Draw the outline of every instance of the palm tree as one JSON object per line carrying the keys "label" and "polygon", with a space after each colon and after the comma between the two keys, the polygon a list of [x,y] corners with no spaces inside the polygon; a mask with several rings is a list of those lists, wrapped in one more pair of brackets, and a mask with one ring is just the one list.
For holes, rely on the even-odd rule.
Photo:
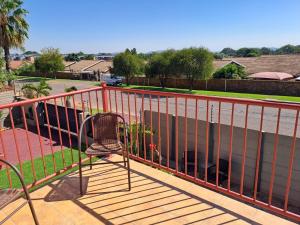
{"label": "palm tree", "polygon": [[38,98],[43,96],[47,96],[51,93],[48,91],[52,90],[52,87],[47,83],[45,79],[42,79],[37,85],[31,84],[33,83],[23,85],[21,89],[24,94],[27,98]]}
{"label": "palm tree", "polygon": [[10,56],[9,48],[22,48],[24,42],[27,37],[28,39],[28,30],[29,26],[25,19],[26,14],[29,12],[22,8],[23,0],[0,0],[0,47],[2,47],[4,51],[4,56],[6,64],[6,70],[8,71],[10,70],[9,65],[9,54]]}

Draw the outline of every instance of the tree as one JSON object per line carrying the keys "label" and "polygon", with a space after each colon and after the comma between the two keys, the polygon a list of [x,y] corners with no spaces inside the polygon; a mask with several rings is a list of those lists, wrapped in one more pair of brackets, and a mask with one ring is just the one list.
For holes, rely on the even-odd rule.
{"label": "tree", "polygon": [[51,93],[48,91],[52,90],[52,87],[47,83],[45,79],[43,79],[38,83],[40,84],[35,84],[37,85],[31,83],[23,85],[21,89],[24,95],[28,98],[36,98],[44,96],[47,96]]}
{"label": "tree", "polygon": [[274,53],[274,51],[270,48],[266,47],[262,47],[260,50],[262,55],[270,55]]}
{"label": "tree", "polygon": [[172,59],[172,67],[173,73],[182,74],[186,76],[189,81],[189,87],[191,91],[193,87],[194,80],[199,79],[207,79],[212,75],[213,69],[213,54],[206,49],[204,48],[188,48],[190,49],[185,49],[178,51]]}
{"label": "tree", "polygon": [[65,57],[66,62],[67,61],[80,61],[79,55],[76,53],[71,53],[69,54]]}
{"label": "tree", "polygon": [[132,54],[129,50],[122,53],[117,54],[114,58],[113,61],[113,67],[112,71],[115,75],[124,76],[126,79],[126,84],[128,85],[130,84],[130,80],[136,75],[142,74],[144,69],[144,63],[142,59],[137,56],[139,55],[133,54]]}
{"label": "tree", "polygon": [[165,87],[165,83],[166,79],[172,72],[172,67],[171,69],[172,64],[171,63],[173,58],[175,54],[175,51],[173,50],[168,50],[163,52],[152,55],[152,56],[149,60],[147,65],[145,71],[146,76],[150,77],[154,77],[158,76],[160,80],[161,86],[163,88]]}
{"label": "tree", "polygon": [[216,71],[213,75],[213,78],[218,79],[241,79],[245,78],[246,74],[244,67],[240,66],[236,64],[230,63]]}
{"label": "tree", "polygon": [[238,55],[236,56],[243,57],[256,57],[261,55],[261,50],[258,48],[242,48],[238,49],[236,53]]}
{"label": "tree", "polygon": [[234,49],[230,48],[226,47],[228,48],[224,48],[220,53],[224,54],[226,56],[236,56],[236,51]]}
{"label": "tree", "polygon": [[25,41],[28,37],[28,30],[29,26],[24,17],[29,13],[24,9],[22,8],[23,0],[1,0],[0,3],[0,47],[2,47],[4,51],[4,56],[6,64],[6,70],[8,71],[10,70],[9,63],[10,52],[10,48],[22,48]]}
{"label": "tree", "polygon": [[41,51],[41,55],[35,60],[35,66],[36,70],[40,72],[53,74],[54,73],[58,71],[63,71],[64,69],[63,58],[58,49],[52,48],[46,48]]}
{"label": "tree", "polygon": [[291,45],[290,44],[283,46],[275,51],[277,52],[275,53],[280,54],[295,54],[300,53],[300,48],[299,44],[298,46]]}

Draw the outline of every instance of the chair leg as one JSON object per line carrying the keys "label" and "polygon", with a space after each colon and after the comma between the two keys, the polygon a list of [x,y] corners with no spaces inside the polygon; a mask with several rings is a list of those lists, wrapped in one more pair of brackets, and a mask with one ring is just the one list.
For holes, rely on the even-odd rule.
{"label": "chair leg", "polygon": [[129,155],[128,153],[127,155],[127,163],[128,177],[128,186],[129,192],[131,189],[131,183],[130,170]]}
{"label": "chair leg", "polygon": [[126,166],[125,153],[121,154],[123,155],[124,167],[126,167]]}
{"label": "chair leg", "polygon": [[27,201],[29,205],[34,221],[36,225],[40,225],[39,224],[35,211],[33,206],[32,201],[27,190],[25,191],[25,195],[27,199]]}
{"label": "chair leg", "polygon": [[82,165],[80,160],[79,162],[79,179],[80,185],[79,183],[80,189],[80,195],[83,195],[82,178]]}

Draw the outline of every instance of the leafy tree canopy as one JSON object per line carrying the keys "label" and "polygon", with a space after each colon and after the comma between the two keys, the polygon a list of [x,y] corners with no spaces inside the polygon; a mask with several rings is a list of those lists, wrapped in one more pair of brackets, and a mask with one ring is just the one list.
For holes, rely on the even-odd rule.
{"label": "leafy tree canopy", "polygon": [[59,71],[63,71],[64,69],[63,58],[59,51],[59,49],[51,48],[46,48],[41,51],[41,55],[35,60],[35,67],[37,71],[47,73],[53,73]]}
{"label": "leafy tree canopy", "polygon": [[206,49],[204,48],[189,48],[187,49],[183,49],[177,52],[173,58],[172,61],[172,68],[174,73],[181,74],[185,75],[190,82],[190,89],[194,88],[193,87],[193,83],[195,79],[207,79],[211,77],[213,70],[213,54]]}
{"label": "leafy tree canopy", "polygon": [[224,48],[220,53],[225,55],[228,56],[236,56],[236,50],[235,50],[231,48],[227,47],[228,48]]}
{"label": "leafy tree canopy", "polygon": [[246,77],[246,73],[244,68],[241,66],[237,65],[233,63],[231,63],[223,67],[218,70],[213,74],[213,78],[218,79],[242,79]]}
{"label": "leafy tree canopy", "polygon": [[165,87],[165,81],[168,76],[172,74],[172,60],[176,53],[176,51],[174,50],[167,50],[160,53],[153,54],[150,58],[147,65],[146,64],[145,73],[147,77],[159,77],[161,84],[162,87]]}
{"label": "leafy tree canopy", "polygon": [[132,52],[127,49],[126,48],[125,52],[117,54],[114,58],[113,61],[113,67],[112,71],[115,75],[124,76],[126,79],[127,86],[128,85],[130,84],[130,80],[136,75],[142,74],[144,70],[144,62],[137,54],[133,54]]}

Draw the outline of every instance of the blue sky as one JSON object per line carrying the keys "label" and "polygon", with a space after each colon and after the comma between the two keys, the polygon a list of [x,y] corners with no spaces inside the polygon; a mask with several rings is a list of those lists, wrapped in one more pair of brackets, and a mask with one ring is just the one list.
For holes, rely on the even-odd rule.
{"label": "blue sky", "polygon": [[170,48],[178,49],[193,46],[204,46],[213,51],[218,51],[225,47],[259,47],[263,46],[276,47],[286,44],[300,44],[300,0],[294,0],[175,0],[25,0],[24,6],[29,12],[27,18],[30,25],[29,39],[25,45],[26,50],[39,50],[45,47],[57,47],[64,53],[82,51],[91,53],[106,52],[116,52],[135,47],[140,52],[145,52]]}

